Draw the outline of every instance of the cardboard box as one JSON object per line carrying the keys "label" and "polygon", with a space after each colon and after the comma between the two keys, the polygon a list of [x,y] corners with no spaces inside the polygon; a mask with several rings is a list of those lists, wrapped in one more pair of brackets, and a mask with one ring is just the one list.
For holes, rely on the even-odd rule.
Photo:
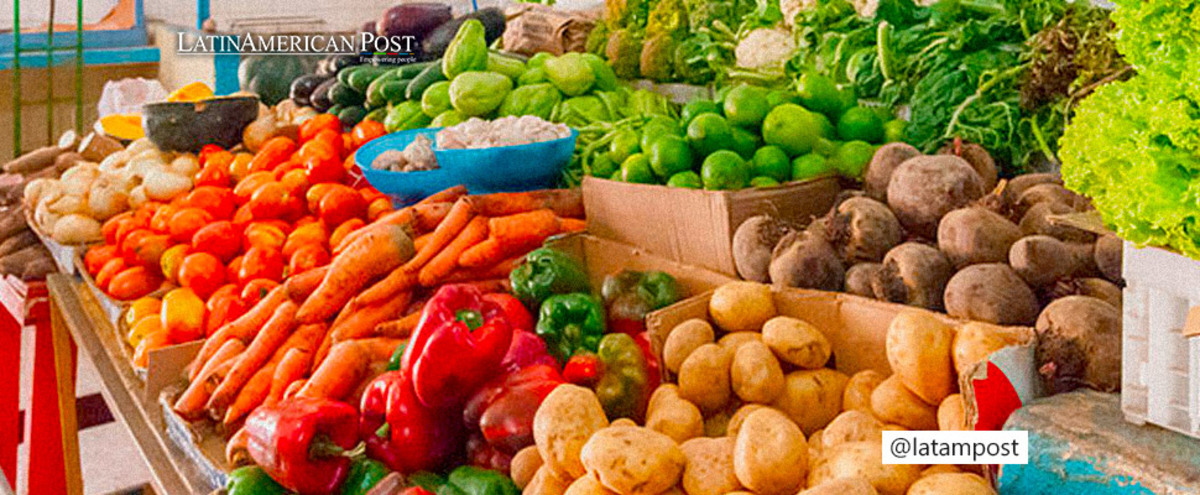
{"label": "cardboard box", "polygon": [[635,184],[586,177],[582,185],[589,232],[597,236],[644,248],[651,252],[682,263],[708,268],[730,276],[737,276],[732,251],[732,240],[738,226],[752,216],[769,213],[782,215],[805,223],[828,212],[841,189],[837,178],[829,177],[791,183],[771,188],[754,188],[737,191],[707,191],[651,185]]}
{"label": "cardboard box", "polygon": [[585,234],[575,234],[551,240],[547,245],[575,256],[584,263],[593,286],[598,289],[607,275],[614,274],[626,269],[640,271],[662,271],[671,275],[681,284],[688,294],[702,294],[735,279],[707,269],[683,264],[654,255],[636,247]]}
{"label": "cardboard box", "polygon": [[[909,306],[873,300],[847,294],[788,288],[773,290],[777,313],[802,319],[822,330],[831,343],[836,369],[848,375],[869,369],[888,375],[892,373],[886,354],[886,334],[893,318],[903,311],[927,311]],[[998,430],[1008,416],[1025,402],[1043,395],[1034,358],[1034,346],[1030,344],[1003,349],[977,365],[968,374],[959,377],[960,389],[967,403],[967,419],[974,429]],[[708,319],[708,306],[712,293],[708,292],[688,299],[647,316],[647,330],[656,353],[660,356],[667,336],[676,325],[692,318]],[[927,312],[952,325],[958,325],[964,322],[940,313]]]}

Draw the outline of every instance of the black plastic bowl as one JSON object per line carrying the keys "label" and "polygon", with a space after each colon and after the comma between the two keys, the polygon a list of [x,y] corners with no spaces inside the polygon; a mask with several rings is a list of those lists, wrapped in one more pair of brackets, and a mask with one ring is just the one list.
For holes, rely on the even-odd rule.
{"label": "black plastic bowl", "polygon": [[213,98],[197,102],[166,102],[150,103],[143,106],[143,123],[147,137],[160,149],[164,151],[197,152],[205,145],[214,144],[229,149],[241,143],[243,129],[257,118],[259,110],[259,99],[254,96],[238,96]]}

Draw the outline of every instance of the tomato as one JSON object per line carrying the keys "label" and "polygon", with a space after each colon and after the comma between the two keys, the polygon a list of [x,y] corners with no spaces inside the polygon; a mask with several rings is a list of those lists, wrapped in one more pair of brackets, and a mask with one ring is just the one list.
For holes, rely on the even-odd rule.
{"label": "tomato", "polygon": [[239,278],[240,269],[244,258],[244,256],[237,256],[226,265],[226,280],[232,283],[240,284],[242,282]]}
{"label": "tomato", "polygon": [[136,248],[139,246],[142,239],[156,234],[148,229],[139,229],[127,234],[121,242],[119,246],[119,253],[125,260],[127,265],[132,266],[138,264],[138,259],[136,255]]}
{"label": "tomato", "polygon": [[357,189],[367,204],[380,199],[389,199],[388,196],[369,185],[367,185]]}
{"label": "tomato", "polygon": [[291,257],[293,253],[301,247],[308,245],[314,245],[323,248],[327,246],[329,236],[323,224],[319,222],[314,222],[298,227],[288,235],[286,240],[282,248],[282,254],[287,257]]}
{"label": "tomato", "polygon": [[373,221],[395,209],[390,199],[383,197],[369,202],[367,209],[367,216],[368,220]]}
{"label": "tomato", "polygon": [[287,136],[277,135],[267,140],[256,153],[251,161],[249,166],[251,172],[268,171],[272,171],[281,164],[288,160],[291,155],[296,151],[296,143]]}
{"label": "tomato", "polygon": [[239,272],[238,280],[244,283],[256,279],[266,279],[278,282],[282,281],[285,267],[285,262],[280,252],[275,249],[252,247],[244,255]]}
{"label": "tomato", "polygon": [[208,314],[205,326],[205,336],[210,336],[223,325],[241,316],[247,309],[240,297],[238,287],[233,284],[226,284],[213,293],[205,304]]}
{"label": "tomato", "polygon": [[209,186],[226,187],[230,186],[232,179],[229,173],[228,164],[210,163],[204,167],[193,176],[193,183],[197,186]]}
{"label": "tomato", "polygon": [[321,157],[309,157],[304,163],[308,178],[311,183],[340,183],[345,176],[346,171],[342,166],[339,159],[335,158]]}
{"label": "tomato", "polygon": [[298,248],[292,255],[289,260],[288,272],[290,276],[294,276],[303,272],[329,264],[330,260],[330,256],[327,250],[323,246],[309,244]]}
{"label": "tomato", "polygon": [[244,232],[245,240],[244,245],[249,248],[256,247],[266,248],[278,250],[282,248],[287,237],[283,229],[273,223],[261,222],[254,222],[247,226]]}
{"label": "tomato", "polygon": [[299,128],[299,141],[304,142],[314,139],[320,131],[328,129],[337,132],[341,131],[342,125],[339,118],[335,115],[329,114],[318,114],[302,123]]}
{"label": "tomato", "polygon": [[102,228],[102,234],[106,244],[115,245],[119,244],[117,233],[124,222],[131,222],[133,218],[133,212],[127,211],[110,218],[103,223]]}
{"label": "tomato", "polygon": [[320,218],[328,225],[339,225],[348,220],[355,218],[362,219],[366,218],[367,206],[362,197],[357,191],[349,188],[340,188],[330,192],[321,199],[318,210]]}
{"label": "tomato", "polygon": [[245,204],[249,202],[252,196],[259,188],[268,183],[275,182],[274,176],[269,172],[261,171],[252,173],[240,180],[234,190],[234,194],[238,204]]}
{"label": "tomato", "polygon": [[123,258],[117,258],[109,259],[94,277],[95,286],[106,292],[108,287],[115,275],[124,270],[127,266]]}
{"label": "tomato", "polygon": [[353,146],[355,149],[372,140],[387,134],[384,124],[373,121],[365,120],[354,126],[351,133]]}
{"label": "tomato", "polygon": [[[155,311],[140,317],[135,321],[127,326],[128,330],[126,337],[127,341],[131,347],[136,349],[142,340],[150,334],[161,332],[162,328],[158,307],[156,306]],[[142,298],[137,301],[148,300],[152,300],[158,303],[158,300],[153,298]],[[127,315],[132,313],[127,311]]]}
{"label": "tomato", "polygon": [[255,306],[272,290],[280,285],[279,283],[271,280],[263,279],[255,279],[246,282],[241,292],[240,297],[248,309],[249,308]]}
{"label": "tomato", "polygon": [[163,329],[168,333],[169,340],[175,344],[184,343],[203,338],[205,334],[205,319],[207,311],[204,301],[190,288],[178,288],[170,291],[163,297],[160,317]]}
{"label": "tomato", "polygon": [[242,248],[240,235],[232,223],[228,221],[216,221],[202,228],[196,232],[192,239],[192,247],[194,251],[211,253],[221,260],[226,261],[230,260],[238,254]]}
{"label": "tomato", "polygon": [[207,252],[195,252],[185,256],[178,270],[178,281],[180,285],[191,289],[200,297],[204,298],[216,291],[221,286],[225,284],[225,267],[218,258]]}
{"label": "tomato", "polygon": [[176,207],[171,205],[162,205],[156,210],[151,218],[149,226],[154,232],[166,234],[170,232],[171,222],[174,214],[178,211]]}
{"label": "tomato", "polygon": [[229,175],[236,181],[240,181],[250,174],[250,166],[253,158],[252,154],[245,152],[240,152],[235,155],[233,160],[229,166]]}
{"label": "tomato", "polygon": [[227,220],[233,216],[236,208],[236,201],[233,191],[227,187],[199,186],[186,195],[180,206],[188,208],[195,208],[205,211],[215,219]]}
{"label": "tomato", "polygon": [[293,231],[301,227],[314,223],[319,222],[319,219],[311,215],[305,215],[298,219],[293,223],[294,228]]}
{"label": "tomato", "polygon": [[203,209],[197,208],[184,208],[175,212],[171,217],[169,223],[169,232],[172,240],[185,243],[190,242],[196,232],[213,221],[213,216]]}
{"label": "tomato", "polygon": [[142,266],[146,267],[157,273],[160,271],[161,259],[166,250],[173,245],[168,235],[148,235],[140,238],[135,247],[133,255],[136,260],[136,264]]}
{"label": "tomato", "polygon": [[247,205],[253,218],[258,219],[279,218],[283,216],[288,205],[289,194],[286,187],[280,182],[272,181],[264,184],[254,191]]}
{"label": "tomato", "polygon": [[197,155],[197,158],[202,167],[205,165],[216,156],[220,154],[228,155],[227,158],[231,160],[233,155],[231,154],[223,148],[214,144],[205,144],[201,149]]}
{"label": "tomato", "polygon": [[308,190],[305,195],[308,211],[315,214],[319,209],[319,204],[321,200],[326,195],[332,191],[343,188],[349,189],[348,187],[340,184],[332,183],[314,183]]}
{"label": "tomato", "polygon": [[232,224],[239,229],[243,229],[254,220],[253,216],[250,212],[249,204],[246,204],[239,207],[234,214],[232,220]]}
{"label": "tomato", "polygon": [[84,257],[84,266],[88,273],[94,276],[100,271],[107,262],[117,256],[117,247],[114,245],[94,245],[89,248]]}
{"label": "tomato", "polygon": [[120,300],[130,300],[145,296],[159,289],[162,283],[162,278],[157,274],[157,270],[152,271],[143,266],[135,266],[126,269],[115,275],[108,285],[107,293],[114,298]]}
{"label": "tomato", "polygon": [[295,157],[284,162],[275,168],[272,172],[273,177],[278,181],[282,181],[282,178],[289,172],[297,170],[303,171],[304,167],[303,162],[300,161]]}
{"label": "tomato", "polygon": [[353,218],[339,225],[330,236],[329,241],[329,245],[335,254],[339,252],[343,240],[352,232],[365,226],[365,222],[357,218]]}
{"label": "tomato", "polygon": [[144,369],[148,364],[149,352],[169,346],[171,343],[165,330],[160,328],[155,331],[151,331],[142,338],[136,348],[133,358],[133,365]]}
{"label": "tomato", "polygon": [[[161,300],[151,297],[144,297],[134,301],[122,316],[122,320],[127,329],[131,329],[139,323],[143,319],[151,317],[157,317],[161,310]],[[136,342],[130,344],[136,347]]]}
{"label": "tomato", "polygon": [[309,177],[305,170],[299,168],[290,170],[285,173],[281,176],[280,181],[288,192],[289,196],[298,197],[303,197],[310,185]]}
{"label": "tomato", "polygon": [[179,269],[185,257],[190,253],[192,247],[188,244],[178,244],[167,249],[162,255],[160,259],[160,268],[163,275],[166,280],[171,283],[178,284]]}

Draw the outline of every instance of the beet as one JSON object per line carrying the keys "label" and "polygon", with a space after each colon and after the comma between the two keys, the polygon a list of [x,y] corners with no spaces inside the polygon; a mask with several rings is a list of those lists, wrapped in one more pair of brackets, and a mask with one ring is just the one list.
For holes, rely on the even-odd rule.
{"label": "beet", "polygon": [[950,279],[945,288],[945,304],[948,315],[960,318],[1004,325],[1028,325],[1033,323],[1037,317],[1039,309],[1038,300],[1034,293],[1009,265],[996,263],[971,265],[961,270]]}
{"label": "beet", "polygon": [[864,297],[873,298],[877,297],[873,288],[873,281],[884,267],[881,263],[859,263],[847,270],[845,278],[844,291],[848,293]]}
{"label": "beet", "polygon": [[1120,390],[1122,358],[1121,312],[1108,303],[1096,298],[1084,296],[1070,296],[1056,300],[1048,305],[1038,318],[1036,324],[1037,335],[1036,354],[1039,370],[1048,389],[1055,394],[1070,391],[1080,387],[1087,387],[1103,392],[1114,392]]}
{"label": "beet", "polygon": [[885,254],[903,240],[901,226],[893,213],[885,204],[865,196],[851,197],[832,209],[828,227],[830,231],[829,238],[846,264],[852,264],[860,262],[880,262]]}
{"label": "beet", "polygon": [[771,282],[776,285],[832,291],[839,291],[843,286],[845,275],[844,267],[835,250],[825,239],[806,231],[790,233],[782,238],[774,250],[769,268]]}
{"label": "beet", "polygon": [[970,165],[962,159],[951,155],[936,155],[912,158],[900,165],[892,175],[888,188],[888,203],[900,222],[909,232],[934,240],[939,221],[946,213],[965,206],[982,197],[985,192],[983,181]]}
{"label": "beet", "polygon": [[733,238],[733,255],[738,273],[741,279],[765,283],[769,281],[769,268],[774,248],[784,236],[793,231],[790,227],[777,218],[767,215],[759,215],[748,219],[739,226]]}
{"label": "beet", "polygon": [[979,175],[983,182],[984,189],[990,191],[995,188],[998,180],[997,168],[993,158],[983,146],[973,143],[951,142],[939,150],[937,154],[957,156],[966,161]]}
{"label": "beet", "polygon": [[954,272],[953,266],[945,255],[936,248],[916,242],[907,242],[894,248],[884,257],[882,269],[878,271],[872,283],[874,295],[881,299],[929,309],[940,310],[943,306],[943,292],[946,284]]}
{"label": "beet", "polygon": [[982,263],[1002,263],[1008,259],[1009,249],[1022,235],[1020,228],[1000,215],[985,208],[976,206],[955,210],[945,215],[939,224],[937,237],[939,249],[949,258],[956,268]]}
{"label": "beet", "polygon": [[1123,251],[1123,241],[1115,235],[1105,235],[1098,238],[1094,248],[1093,257],[1098,270],[1107,280],[1119,285],[1124,285],[1124,281],[1122,273]]}
{"label": "beet", "polygon": [[875,199],[887,202],[887,192],[889,183],[894,170],[901,164],[909,159],[923,155],[914,147],[904,142],[894,142],[883,145],[877,150],[864,173],[863,183],[866,194]]}

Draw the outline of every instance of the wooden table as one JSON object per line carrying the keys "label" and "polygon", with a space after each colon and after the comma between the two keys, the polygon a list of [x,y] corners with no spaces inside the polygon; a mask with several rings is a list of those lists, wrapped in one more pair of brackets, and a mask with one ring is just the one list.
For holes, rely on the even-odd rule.
{"label": "wooden table", "polygon": [[[55,273],[47,278],[55,353],[65,361],[72,341],[94,364],[102,383],[102,393],[116,419],[128,429],[151,471],[154,490],[161,494],[206,494],[214,489],[183,451],[168,438],[162,412],[154,399],[144,397],[142,381],[134,374],[114,330],[86,286],[75,277]],[[74,439],[74,386],[65,391],[60,385],[59,393],[71,393],[70,406],[64,408],[63,432],[70,428],[69,436]],[[74,461],[74,470],[68,467],[66,472],[79,476],[77,440],[73,452],[66,452],[69,462]],[[70,487],[67,492],[71,495],[83,495]],[[108,461],[119,466],[120,458]]]}

